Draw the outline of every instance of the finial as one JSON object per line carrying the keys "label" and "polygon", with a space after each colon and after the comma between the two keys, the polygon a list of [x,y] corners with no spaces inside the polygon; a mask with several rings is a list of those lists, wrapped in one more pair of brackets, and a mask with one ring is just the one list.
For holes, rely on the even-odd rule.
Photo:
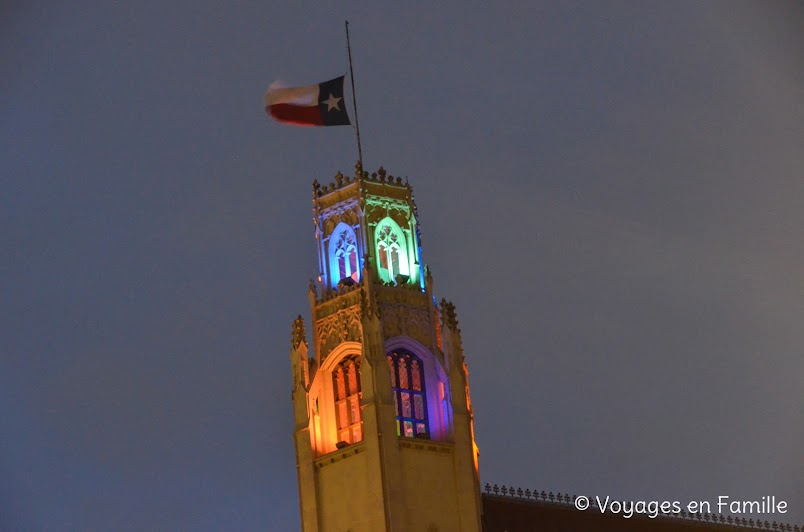
{"label": "finial", "polygon": [[344,178],[343,174],[339,171],[335,176],[336,183],[339,188],[343,186],[343,182]]}
{"label": "finial", "polygon": [[457,328],[458,321],[456,317],[455,308],[454,304],[442,298],[440,303],[442,319],[443,323],[448,327],[456,332]]}
{"label": "finial", "polygon": [[309,286],[309,292],[315,297],[317,297],[317,290],[315,282],[313,279],[310,279]]}
{"label": "finial", "polygon": [[305,340],[306,334],[305,332],[304,321],[301,315],[297,315],[299,316],[294,320],[292,328],[292,346],[295,350],[299,346],[301,342]]}

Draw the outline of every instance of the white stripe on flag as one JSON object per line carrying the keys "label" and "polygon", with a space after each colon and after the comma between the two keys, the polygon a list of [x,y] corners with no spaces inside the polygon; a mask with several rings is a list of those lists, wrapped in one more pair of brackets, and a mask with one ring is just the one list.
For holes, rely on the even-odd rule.
{"label": "white stripe on flag", "polygon": [[313,106],[318,105],[319,95],[319,84],[309,86],[277,89],[269,89],[265,96],[265,102],[267,106],[278,104],[289,104],[303,106]]}

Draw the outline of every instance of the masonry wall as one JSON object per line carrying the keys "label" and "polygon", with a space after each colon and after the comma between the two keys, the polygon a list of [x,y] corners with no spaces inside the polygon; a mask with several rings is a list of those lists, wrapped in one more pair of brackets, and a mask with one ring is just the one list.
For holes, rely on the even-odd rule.
{"label": "masonry wall", "polygon": [[357,444],[329,454],[315,461],[317,484],[317,494],[320,528],[321,532],[372,532],[384,530],[385,526],[382,510],[382,500],[380,496],[369,489],[369,470],[364,445]]}
{"label": "masonry wall", "polygon": [[408,508],[408,524],[411,530],[432,532],[475,531],[474,523],[462,523],[459,509],[454,458],[454,445],[421,440],[415,439],[400,439],[401,462],[406,504]]}

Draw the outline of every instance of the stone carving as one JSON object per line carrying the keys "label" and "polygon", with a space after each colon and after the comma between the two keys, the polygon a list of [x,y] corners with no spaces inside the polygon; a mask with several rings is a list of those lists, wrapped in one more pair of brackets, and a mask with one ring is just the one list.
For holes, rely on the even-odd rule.
{"label": "stone carving", "polygon": [[412,209],[409,203],[405,200],[396,200],[385,197],[376,197],[370,196],[366,198],[365,211],[365,215],[370,219],[375,219],[383,218],[387,215],[392,217],[401,227],[407,226],[411,216]]}
{"label": "stone carving", "polygon": [[381,313],[383,324],[383,332],[386,339],[398,336],[405,335],[418,341],[428,347],[431,343],[430,322],[428,312],[425,308],[396,303],[398,304],[381,304]]}
{"label": "stone carving", "polygon": [[317,334],[321,351],[320,355],[322,359],[328,355],[332,350],[340,344],[347,341],[355,341],[360,342],[362,339],[362,331],[360,309],[356,304],[342,309],[321,319],[316,322]]}
{"label": "stone carving", "polygon": [[323,318],[337,312],[345,307],[358,304],[361,300],[360,292],[363,286],[363,281],[351,286],[342,285],[338,290],[323,291],[320,298],[316,299],[316,305],[315,316],[319,319]]}
{"label": "stone carving", "polygon": [[355,228],[358,222],[359,217],[358,210],[358,203],[356,198],[351,199],[340,203],[330,208],[323,209],[320,214],[320,218],[322,221],[324,235],[330,235],[339,222],[343,222]]}

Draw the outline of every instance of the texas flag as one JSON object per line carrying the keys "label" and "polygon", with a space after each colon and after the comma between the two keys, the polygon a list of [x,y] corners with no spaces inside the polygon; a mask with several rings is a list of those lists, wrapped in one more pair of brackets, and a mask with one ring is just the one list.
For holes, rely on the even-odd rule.
{"label": "texas flag", "polygon": [[319,84],[301,87],[269,89],[265,96],[265,107],[268,114],[278,121],[297,125],[310,126],[324,126],[351,125],[345,108],[343,94],[344,76],[342,76]]}

